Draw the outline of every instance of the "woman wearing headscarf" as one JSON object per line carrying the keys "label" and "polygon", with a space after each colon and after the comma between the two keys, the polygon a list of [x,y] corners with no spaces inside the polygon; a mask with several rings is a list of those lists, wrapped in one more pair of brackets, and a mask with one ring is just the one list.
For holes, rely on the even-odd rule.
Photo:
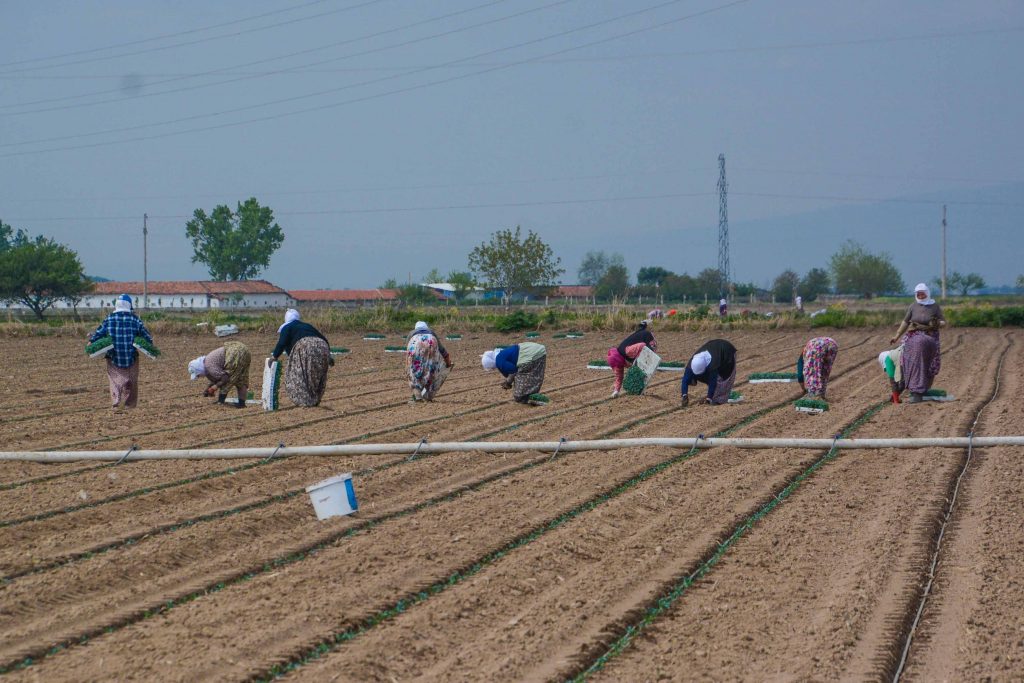
{"label": "woman wearing headscarf", "polygon": [[901,368],[906,387],[911,393],[910,403],[917,403],[922,401],[923,394],[929,390],[941,367],[939,331],[946,323],[940,307],[931,296],[926,284],[920,282],[915,288],[915,300],[910,306],[896,334],[889,342],[895,343],[902,338],[903,353],[901,359]]}
{"label": "woman wearing headscarf", "polygon": [[277,360],[282,353],[288,353],[289,359],[284,376],[285,389],[290,399],[297,405],[305,407],[318,406],[326,389],[328,367],[334,365],[327,339],[311,324],[301,321],[299,311],[289,308],[285,316],[285,322],[279,329],[279,340],[272,353],[272,357]]}
{"label": "woman wearing headscarf", "polygon": [[879,363],[887,375],[890,387],[892,403],[900,403],[900,396],[905,388],[905,383],[903,380],[901,366],[901,358],[903,350],[902,346],[895,349],[881,352],[878,358]]}
{"label": "woman wearing headscarf", "polygon": [[648,321],[644,320],[639,323],[634,332],[625,338],[618,346],[609,349],[607,355],[607,362],[614,372],[615,376],[612,398],[619,396],[622,388],[625,370],[629,368],[644,348],[649,348],[653,351],[657,351],[657,344],[655,338],[648,328]]}
{"label": "woman wearing headscarf", "polygon": [[125,408],[133,408],[137,405],[139,372],[138,353],[134,346],[135,336],[141,336],[152,344],[153,340],[141,319],[134,314],[131,296],[122,293],[115,302],[115,311],[109,315],[89,337],[90,342],[109,335],[113,340],[113,349],[106,354],[107,371],[113,410],[118,410],[123,403]]}
{"label": "woman wearing headscarf", "polygon": [[530,394],[540,393],[546,366],[546,346],[531,342],[524,342],[484,353],[481,358],[483,368],[488,371],[496,369],[506,378],[502,386],[506,389],[513,389],[513,399],[520,403],[528,403]]}
{"label": "woman wearing headscarf", "polygon": [[238,399],[237,408],[244,408],[246,404],[249,382],[249,371],[251,363],[251,353],[245,345],[236,341],[228,341],[223,346],[195,359],[187,365],[192,381],[201,376],[207,378],[209,385],[203,392],[205,396],[211,397],[218,392],[218,403],[225,404],[229,391],[232,387],[236,388]]}
{"label": "woman wearing headscarf", "polygon": [[824,398],[831,370],[838,353],[838,343],[830,337],[816,337],[807,342],[797,362],[797,379],[801,387],[810,398]]}
{"label": "woman wearing headscarf", "polygon": [[446,378],[449,370],[453,365],[448,352],[440,342],[439,338],[424,321],[418,321],[409,336],[407,343],[407,369],[413,402],[421,400],[432,401]]}
{"label": "woman wearing headscarf", "polygon": [[720,317],[726,317],[727,313],[727,301],[725,298],[721,298],[719,304],[719,313]]}
{"label": "woman wearing headscarf", "polygon": [[681,385],[681,405],[685,408],[688,404],[688,395],[689,387],[699,382],[706,384],[708,388],[706,397],[700,399],[698,403],[721,404],[727,403],[735,380],[736,366],[736,348],[725,339],[714,339],[702,345],[691,358],[685,370]]}

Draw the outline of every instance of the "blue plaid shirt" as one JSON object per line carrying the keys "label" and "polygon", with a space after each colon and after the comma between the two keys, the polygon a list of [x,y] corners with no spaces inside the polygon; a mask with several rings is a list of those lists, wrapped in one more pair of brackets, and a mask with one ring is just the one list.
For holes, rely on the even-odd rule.
{"label": "blue plaid shirt", "polygon": [[90,341],[107,336],[113,337],[114,347],[107,355],[117,367],[124,368],[131,367],[136,360],[137,352],[133,345],[135,336],[141,336],[151,343],[155,343],[141,319],[133,313],[125,311],[120,311],[110,314],[90,337]]}

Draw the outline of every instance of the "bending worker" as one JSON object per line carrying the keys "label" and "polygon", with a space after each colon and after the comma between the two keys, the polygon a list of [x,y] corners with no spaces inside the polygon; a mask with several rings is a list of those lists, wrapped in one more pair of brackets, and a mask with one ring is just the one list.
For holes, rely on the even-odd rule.
{"label": "bending worker", "polygon": [[238,398],[237,408],[245,408],[249,381],[249,373],[251,362],[251,353],[245,345],[236,341],[228,341],[223,346],[195,359],[187,365],[192,381],[201,376],[207,378],[210,384],[203,392],[205,396],[212,397],[215,393],[219,393],[217,402],[225,405],[229,390],[233,387],[236,389]]}
{"label": "bending worker", "polygon": [[504,389],[513,389],[513,399],[519,403],[528,403],[531,394],[539,393],[543,382],[546,365],[546,346],[531,342],[525,342],[484,353],[481,358],[482,367],[488,371],[497,369],[506,378],[502,385]]}
{"label": "bending worker", "polygon": [[625,369],[631,366],[633,362],[645,347],[654,351],[658,350],[655,338],[648,328],[648,321],[644,320],[638,324],[635,331],[624,339],[618,346],[609,349],[607,355],[608,366],[613,369],[615,377],[612,398],[619,396],[623,384]]}
{"label": "bending worker", "polygon": [[681,385],[681,407],[688,406],[688,395],[689,387],[699,382],[706,384],[708,388],[706,397],[700,399],[697,403],[720,404],[727,403],[735,381],[736,367],[736,348],[725,339],[714,339],[702,345],[691,358],[685,370]]}

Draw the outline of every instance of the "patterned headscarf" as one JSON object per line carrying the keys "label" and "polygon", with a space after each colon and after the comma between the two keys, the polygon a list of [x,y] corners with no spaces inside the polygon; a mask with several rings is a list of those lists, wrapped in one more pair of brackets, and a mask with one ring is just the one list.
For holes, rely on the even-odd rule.
{"label": "patterned headscarf", "polygon": [[279,327],[278,334],[282,331],[285,326],[294,321],[300,320],[301,318],[299,311],[295,309],[289,308],[286,312],[283,325]]}

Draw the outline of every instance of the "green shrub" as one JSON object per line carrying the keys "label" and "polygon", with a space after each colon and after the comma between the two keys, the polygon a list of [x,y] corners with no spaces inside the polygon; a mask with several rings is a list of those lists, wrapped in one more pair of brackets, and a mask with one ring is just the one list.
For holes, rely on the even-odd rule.
{"label": "green shrub", "polygon": [[511,332],[520,331],[526,329],[533,329],[539,326],[540,319],[538,314],[521,310],[517,310],[509,314],[498,318],[494,326],[497,331],[502,332]]}

